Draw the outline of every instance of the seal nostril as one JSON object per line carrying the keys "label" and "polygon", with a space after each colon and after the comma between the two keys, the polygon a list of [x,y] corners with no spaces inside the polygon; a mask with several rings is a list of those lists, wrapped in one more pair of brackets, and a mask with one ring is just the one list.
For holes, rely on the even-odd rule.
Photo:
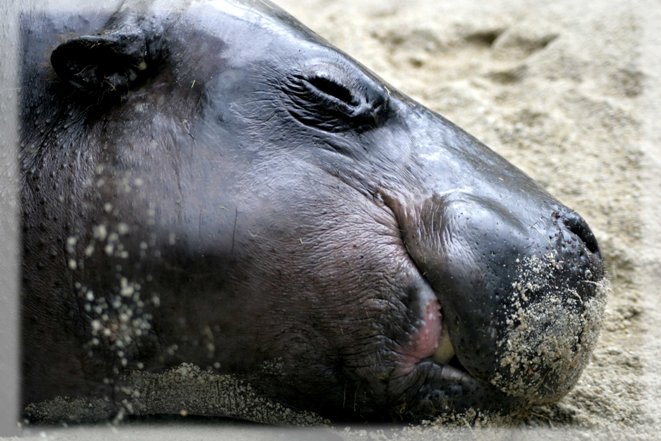
{"label": "seal nostril", "polygon": [[576,236],[584,243],[587,250],[596,255],[600,256],[600,250],[596,239],[593,233],[583,218],[574,213],[569,213],[564,217],[563,222],[567,229]]}

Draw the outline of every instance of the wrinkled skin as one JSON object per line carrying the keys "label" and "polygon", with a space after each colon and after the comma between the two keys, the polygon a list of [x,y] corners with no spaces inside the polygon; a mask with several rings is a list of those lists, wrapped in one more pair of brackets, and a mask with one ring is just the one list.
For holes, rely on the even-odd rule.
{"label": "wrinkled skin", "polygon": [[[261,393],[294,407],[311,409],[334,418],[417,419],[467,407],[506,408],[558,400],[576,382],[594,342],[583,335],[601,314],[582,305],[597,296],[603,270],[597,243],[585,222],[509,163],[455,125],[399,93],[278,9],[258,1],[204,1],[176,6],[157,3],[139,8],[44,15],[37,12],[23,16],[22,139],[24,404],[62,396],[111,396],[122,374],[137,368],[155,372],[185,362],[243,376]],[[568,357],[537,357],[515,378],[503,355],[526,355],[516,347],[503,348],[513,309],[541,304],[548,295],[560,300],[549,312],[567,321],[562,335],[576,336]],[[561,262],[545,273],[547,285],[528,291],[522,304],[513,305],[520,262],[551,255]],[[440,342],[450,340],[457,355],[443,364],[432,357]],[[547,329],[531,329],[539,348],[555,335]],[[546,379],[542,385],[531,378],[541,372]]]}

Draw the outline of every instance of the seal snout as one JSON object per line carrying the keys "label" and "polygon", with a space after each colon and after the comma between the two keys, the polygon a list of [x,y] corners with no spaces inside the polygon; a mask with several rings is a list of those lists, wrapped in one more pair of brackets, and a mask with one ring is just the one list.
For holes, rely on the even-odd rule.
{"label": "seal snout", "polygon": [[394,212],[399,215],[403,238],[409,254],[437,297],[442,311],[440,338],[432,359],[443,366],[453,361],[479,382],[522,402],[539,403],[557,400],[574,385],[586,364],[599,332],[605,296],[600,284],[603,278],[603,264],[597,241],[585,220],[567,207],[545,201],[536,206],[505,205],[489,197],[458,191],[440,195],[436,194],[413,206],[394,205]]}

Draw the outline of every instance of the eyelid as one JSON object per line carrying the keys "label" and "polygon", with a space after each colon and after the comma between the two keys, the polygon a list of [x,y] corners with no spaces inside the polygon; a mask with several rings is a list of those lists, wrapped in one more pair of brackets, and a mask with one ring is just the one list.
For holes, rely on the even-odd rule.
{"label": "eyelid", "polygon": [[388,113],[389,98],[384,88],[374,86],[372,78],[354,66],[345,66],[326,61],[308,63],[296,72],[288,75],[282,83],[282,89],[285,95],[283,102],[288,113],[305,126],[313,127],[326,131],[338,132],[353,130],[360,132],[380,126]]}
{"label": "eyelid", "polygon": [[317,75],[302,79],[310,87],[328,96],[341,101],[351,106],[357,106],[359,102],[354,93],[350,89],[340,82],[325,75]]}

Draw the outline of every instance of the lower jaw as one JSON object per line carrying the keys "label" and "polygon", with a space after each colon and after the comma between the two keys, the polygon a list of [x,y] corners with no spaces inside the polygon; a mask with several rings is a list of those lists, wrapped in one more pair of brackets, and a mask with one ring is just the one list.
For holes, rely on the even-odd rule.
{"label": "lower jaw", "polygon": [[412,373],[411,378],[417,378],[418,384],[399,384],[401,390],[405,390],[405,394],[393,398],[400,403],[395,410],[397,414],[392,417],[417,422],[442,418],[449,418],[452,422],[458,418],[470,418],[470,415],[498,415],[509,414],[516,411],[526,405],[522,401],[508,396],[490,386],[475,379],[453,361],[446,365],[439,365],[430,360],[425,360],[418,363],[418,373]]}

